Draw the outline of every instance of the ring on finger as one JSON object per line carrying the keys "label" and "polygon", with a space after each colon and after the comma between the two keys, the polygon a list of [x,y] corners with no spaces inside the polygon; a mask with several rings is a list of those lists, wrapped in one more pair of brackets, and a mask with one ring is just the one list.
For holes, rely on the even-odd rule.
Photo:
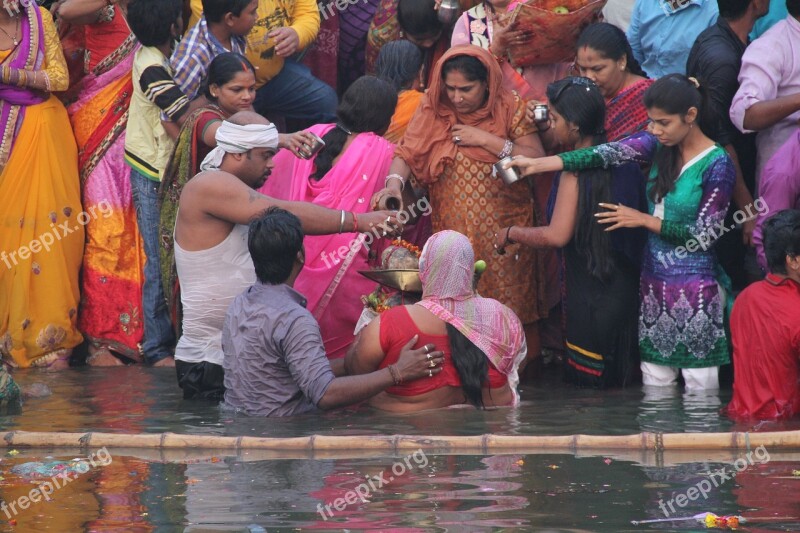
{"label": "ring on finger", "polygon": [[433,374],[432,369],[429,369],[429,377],[433,377]]}
{"label": "ring on finger", "polygon": [[431,368],[435,368],[437,366],[435,362],[434,361],[430,361],[429,366]]}

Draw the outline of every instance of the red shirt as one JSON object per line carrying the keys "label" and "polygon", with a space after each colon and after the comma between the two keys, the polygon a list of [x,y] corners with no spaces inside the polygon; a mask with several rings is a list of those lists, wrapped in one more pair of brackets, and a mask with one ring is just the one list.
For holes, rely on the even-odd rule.
{"label": "red shirt", "polygon": [[788,418],[800,412],[800,284],[771,274],[764,280],[750,285],[736,299],[730,321],[734,358],[734,396],[726,409],[729,416],[739,419],[751,418],[762,419]]}
{"label": "red shirt", "polygon": [[[431,377],[424,377],[414,381],[390,387],[385,391],[391,394],[399,396],[414,396],[429,392],[447,386],[462,387],[461,381],[452,359],[448,335],[433,335],[422,333],[414,322],[405,306],[396,306],[381,313],[380,330],[380,344],[385,356],[379,367],[379,370],[397,362],[401,348],[416,334],[420,335],[414,349],[430,343],[435,345],[435,350],[440,350],[444,352],[444,361],[441,372]],[[501,388],[507,383],[507,377],[498,371],[490,362],[488,373],[488,388]]]}

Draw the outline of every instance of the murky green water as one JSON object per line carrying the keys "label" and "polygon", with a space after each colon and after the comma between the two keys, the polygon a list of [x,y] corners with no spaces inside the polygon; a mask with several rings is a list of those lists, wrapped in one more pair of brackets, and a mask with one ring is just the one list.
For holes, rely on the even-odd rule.
{"label": "murky green water", "polygon": [[[756,518],[743,531],[800,531],[800,475],[800,455],[766,450],[747,461],[733,452],[669,453],[637,452],[597,454],[519,454],[484,456],[426,455],[316,459],[276,459],[257,451],[229,454],[187,450],[175,451],[112,449],[109,464],[97,464],[54,490],[48,501],[31,502],[22,510],[19,499],[43,483],[10,472],[13,466],[33,461],[85,459],[93,450],[19,450],[19,454],[0,456],[0,484],[0,531],[239,531],[340,530],[403,531],[703,531],[705,526],[691,521],[632,526],[631,520],[686,517],[707,511]],[[637,389],[597,392],[564,386],[552,375],[523,388],[521,408],[481,412],[470,409],[450,409],[399,417],[383,415],[365,408],[277,420],[231,416],[208,404],[182,401],[171,370],[130,368],[75,369],[59,374],[20,372],[15,375],[23,385],[43,381],[53,390],[53,396],[28,400],[22,408],[0,410],[0,430],[54,431],[157,432],[264,436],[402,434],[472,435],[488,433],[538,435],[593,434],[626,434],[647,431],[679,432],[798,429],[800,423],[767,424],[757,427],[736,427],[717,412],[731,394],[685,395],[679,392],[654,394]],[[705,495],[686,491],[708,485]],[[698,496],[693,500],[675,499],[684,494]],[[726,480],[721,472],[736,475]]]}

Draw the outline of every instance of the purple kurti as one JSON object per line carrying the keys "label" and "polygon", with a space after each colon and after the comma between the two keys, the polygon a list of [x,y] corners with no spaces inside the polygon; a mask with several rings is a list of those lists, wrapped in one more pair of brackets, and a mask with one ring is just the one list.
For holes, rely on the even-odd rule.
{"label": "purple kurti", "polygon": [[753,234],[753,240],[756,248],[759,265],[766,273],[767,267],[763,244],[763,225],[768,218],[779,211],[786,209],[800,209],[800,128],[790,136],[788,140],[773,156],[764,167],[758,192],[763,203],[756,220],[757,224]]}

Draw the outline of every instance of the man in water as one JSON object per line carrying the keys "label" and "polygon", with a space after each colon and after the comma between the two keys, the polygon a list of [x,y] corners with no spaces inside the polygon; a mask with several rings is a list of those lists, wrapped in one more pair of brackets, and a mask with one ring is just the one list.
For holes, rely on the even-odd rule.
{"label": "man in water", "polygon": [[442,370],[443,351],[434,351],[435,344],[427,344],[412,350],[419,337],[410,333],[396,363],[367,374],[346,376],[343,359],[328,362],[318,323],[306,308],[306,299],[292,288],[305,263],[304,235],[299,218],[285,210],[273,206],[262,216],[250,223],[247,243],[258,281],[235,298],[226,315],[222,339],[224,353],[225,405],[255,416],[288,416],[304,413],[316,409],[330,409],[363,401],[393,385],[423,377],[432,377]]}
{"label": "man in water", "polygon": [[380,227],[388,234],[398,234],[402,229],[395,211],[366,212],[357,218],[352,213],[324,208],[309,203],[281,201],[262,195],[256,191],[266,180],[274,167],[272,159],[278,148],[278,132],[274,125],[254,112],[243,111],[232,116],[222,124],[216,134],[217,146],[201,164],[202,172],[187,182],[182,189],[174,232],[175,240],[174,249],[176,266],[181,288],[181,301],[183,308],[182,333],[175,351],[177,378],[186,399],[197,398],[221,400],[224,393],[222,361],[221,332],[226,311],[233,299],[256,281],[255,271],[247,246],[247,223],[275,205],[293,213],[301,220],[305,234],[315,235],[348,232],[368,232],[374,227]]}

